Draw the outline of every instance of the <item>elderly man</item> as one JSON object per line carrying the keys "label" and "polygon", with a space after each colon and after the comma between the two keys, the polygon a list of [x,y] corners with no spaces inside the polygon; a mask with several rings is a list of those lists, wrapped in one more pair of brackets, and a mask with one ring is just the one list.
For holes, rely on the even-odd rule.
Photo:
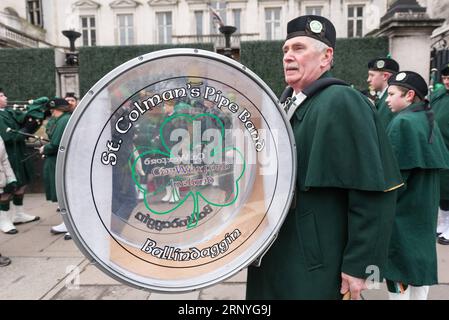
{"label": "elderly man", "polygon": [[401,177],[385,132],[371,103],[357,91],[348,86],[332,84],[322,89],[299,105],[303,90],[331,78],[330,73],[335,45],[336,33],[333,24],[324,17],[310,15],[299,17],[289,22],[287,28],[287,38],[283,47],[284,56],[283,60],[285,80],[294,89],[292,105],[287,106],[293,128],[298,154],[298,169],[296,199],[289,212],[274,244],[262,259],[260,267],[248,267],[247,299],[340,299],[344,296],[359,299],[367,278],[381,280],[380,274],[386,261],[395,208],[396,191],[402,184]]}

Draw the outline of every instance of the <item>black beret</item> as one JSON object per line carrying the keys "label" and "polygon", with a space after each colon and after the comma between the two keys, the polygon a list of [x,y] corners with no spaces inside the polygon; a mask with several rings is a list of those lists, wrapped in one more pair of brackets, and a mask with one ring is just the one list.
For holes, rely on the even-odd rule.
{"label": "black beret", "polygon": [[70,105],[69,104],[66,100],[61,98],[56,97],[52,99],[47,103],[47,108],[50,109],[61,107],[65,107]]}
{"label": "black beret", "polygon": [[390,58],[377,58],[370,61],[369,61],[368,65],[368,69],[370,70],[381,71],[385,71],[395,73],[399,71],[399,64],[394,60]]}
{"label": "black beret", "polygon": [[449,76],[449,64],[446,64],[440,71],[442,76]]}
{"label": "black beret", "polygon": [[423,99],[424,99],[428,92],[428,87],[425,81],[418,73],[411,71],[401,71],[389,79],[388,84],[391,85],[395,85],[407,88],[411,90],[415,91],[416,95]]}
{"label": "black beret", "polygon": [[305,36],[310,37],[322,42],[331,47],[335,48],[336,37],[336,33],[335,28],[331,21],[321,16],[311,15],[304,15],[296,18],[288,22],[287,27],[287,35],[286,40],[299,36]]}

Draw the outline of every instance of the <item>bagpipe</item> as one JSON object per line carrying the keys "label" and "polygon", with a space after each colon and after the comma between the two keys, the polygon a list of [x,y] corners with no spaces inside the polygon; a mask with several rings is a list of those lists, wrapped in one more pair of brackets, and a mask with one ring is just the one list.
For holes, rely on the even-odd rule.
{"label": "bagpipe", "polygon": [[34,140],[41,141],[47,143],[51,141],[41,136],[36,135],[27,133],[22,131],[13,129],[9,127],[6,130],[6,132],[10,132],[22,135],[26,137],[36,139]]}
{"label": "bagpipe", "polygon": [[31,135],[34,137],[33,135],[41,126],[43,122],[50,114],[47,107],[47,103],[49,102],[49,97],[40,97],[34,100],[22,101],[19,102],[28,102],[25,104],[10,104],[5,107],[12,111],[13,116],[18,124],[19,124],[20,130],[13,130],[17,133],[23,133]]}
{"label": "bagpipe", "polygon": [[[35,156],[39,155],[41,154],[40,147],[44,146],[45,144],[50,142],[51,141],[41,136],[36,135],[27,133],[20,130],[16,130],[9,127],[6,130],[7,133],[11,132],[12,133],[18,134],[24,136],[28,138],[33,138],[35,143],[34,148],[36,151],[30,154],[20,161],[24,162],[27,161]],[[46,157],[42,153],[41,158],[43,159]]]}
{"label": "bagpipe", "polygon": [[[51,100],[47,97],[41,97],[33,100],[23,101],[28,103],[20,104],[8,104],[5,109],[9,110],[18,125],[16,128],[12,128],[8,127],[6,130],[7,133],[12,133],[33,139],[29,142],[33,143],[35,150],[39,150],[43,145],[49,142],[49,140],[41,136],[35,135],[36,131],[40,128],[44,121],[50,114],[48,107],[48,102]],[[27,157],[21,161],[27,161],[31,158],[40,154],[40,151],[36,151],[27,156]]]}

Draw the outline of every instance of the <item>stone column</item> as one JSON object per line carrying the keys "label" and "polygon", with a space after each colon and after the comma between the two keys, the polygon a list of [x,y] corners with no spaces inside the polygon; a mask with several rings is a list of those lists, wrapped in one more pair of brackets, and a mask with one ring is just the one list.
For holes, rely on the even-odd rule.
{"label": "stone column", "polygon": [[79,99],[81,99],[79,92],[79,82],[78,67],[63,66],[57,68],[59,79],[58,84],[59,82],[58,95],[64,97],[67,92],[71,92],[75,93],[76,97]]}
{"label": "stone column", "polygon": [[434,29],[440,27],[443,23],[445,19],[431,19],[426,12],[426,8],[421,6],[414,0],[397,0],[392,3],[387,12],[381,19],[379,30],[372,35],[379,36],[387,36],[389,40],[390,56],[398,62],[401,70],[409,70],[417,72],[427,80],[429,79],[430,65],[431,35]]}
{"label": "stone column", "polygon": [[67,92],[73,92],[80,100],[79,89],[79,69],[78,52],[76,51],[75,44],[76,39],[80,37],[82,33],[72,30],[66,30],[61,32],[69,39],[70,43],[70,49],[63,52],[56,50],[55,59],[57,74],[57,95],[64,97]]}

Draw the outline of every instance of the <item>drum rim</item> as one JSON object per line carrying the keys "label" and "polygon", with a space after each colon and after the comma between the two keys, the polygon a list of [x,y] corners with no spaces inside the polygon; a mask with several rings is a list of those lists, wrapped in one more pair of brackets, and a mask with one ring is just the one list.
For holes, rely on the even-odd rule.
{"label": "drum rim", "polygon": [[[177,293],[188,292],[212,286],[233,276],[250,265],[255,260],[262,257],[276,239],[277,235],[287,216],[292,202],[296,184],[297,166],[297,156],[295,139],[290,123],[280,105],[279,100],[268,86],[258,75],[242,64],[222,55],[205,50],[188,48],[176,48],[157,51],[138,56],[116,67],[104,76],[84,95],[65,128],[58,151],[55,181],[59,207],[64,221],[68,230],[73,236],[72,238],[79,249],[95,266],[119,282],[139,288],[149,289],[155,292],[168,293]],[[150,285],[124,276],[100,259],[97,255],[82,239],[76,229],[72,228],[72,223],[68,207],[68,200],[66,196],[64,169],[66,164],[70,141],[77,124],[84,111],[101,91],[112,81],[130,69],[157,59],[176,56],[195,56],[219,61],[245,74],[262,88],[276,106],[283,120],[291,143],[292,175],[290,182],[290,189],[280,218],[264,244],[258,248],[254,255],[247,258],[240,264],[241,268],[235,268],[229,272],[206,282],[182,287],[163,287]]]}

